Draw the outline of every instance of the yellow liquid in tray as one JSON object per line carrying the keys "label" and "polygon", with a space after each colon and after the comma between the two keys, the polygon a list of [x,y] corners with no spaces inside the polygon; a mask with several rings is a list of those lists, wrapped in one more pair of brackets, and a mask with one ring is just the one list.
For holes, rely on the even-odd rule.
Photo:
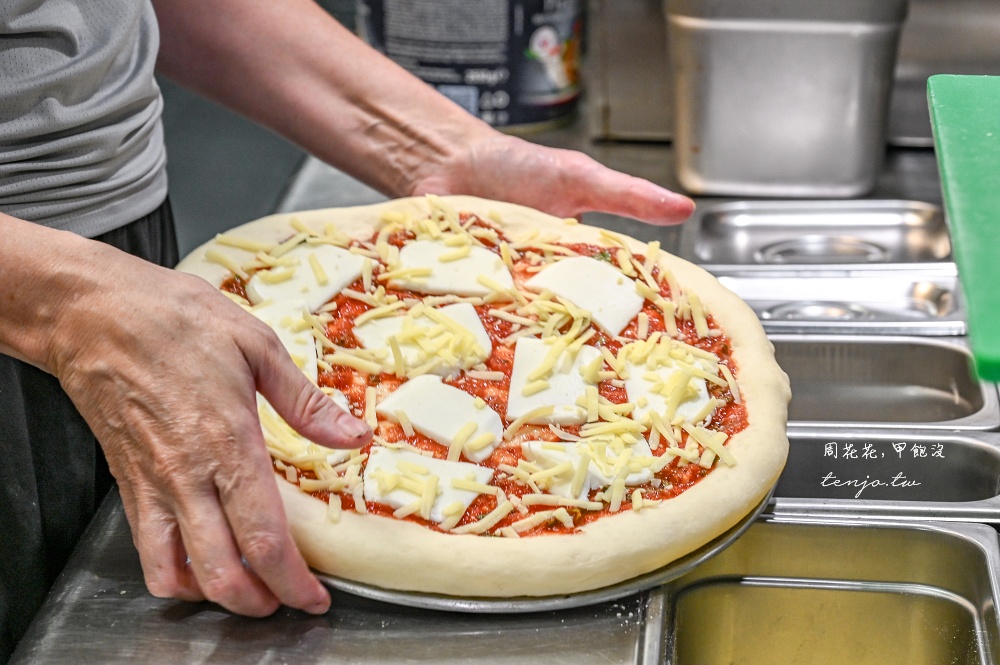
{"label": "yellow liquid in tray", "polygon": [[931,588],[912,585],[878,585],[867,589],[863,583],[846,584],[840,588],[827,582],[824,589],[783,583],[727,581],[701,583],[683,590],[676,599],[674,632],[674,665],[970,665],[982,663],[974,608],[963,599]]}

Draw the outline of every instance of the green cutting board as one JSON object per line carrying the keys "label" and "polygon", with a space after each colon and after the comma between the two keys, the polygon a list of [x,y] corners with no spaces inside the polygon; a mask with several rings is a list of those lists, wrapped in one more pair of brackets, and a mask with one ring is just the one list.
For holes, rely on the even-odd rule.
{"label": "green cutting board", "polygon": [[1000,76],[981,76],[935,75],[928,79],[928,98],[945,207],[949,220],[953,251],[966,299],[970,341],[980,379],[996,382],[1000,381]]}

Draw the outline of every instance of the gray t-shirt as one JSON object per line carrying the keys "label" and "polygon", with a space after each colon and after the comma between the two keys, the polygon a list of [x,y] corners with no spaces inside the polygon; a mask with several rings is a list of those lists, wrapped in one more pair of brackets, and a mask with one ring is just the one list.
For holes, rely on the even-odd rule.
{"label": "gray t-shirt", "polygon": [[153,75],[159,40],[154,11],[148,0],[1,0],[0,5],[0,210],[13,216],[92,237],[133,221],[155,210],[166,197],[165,154],[160,120],[162,100]]}

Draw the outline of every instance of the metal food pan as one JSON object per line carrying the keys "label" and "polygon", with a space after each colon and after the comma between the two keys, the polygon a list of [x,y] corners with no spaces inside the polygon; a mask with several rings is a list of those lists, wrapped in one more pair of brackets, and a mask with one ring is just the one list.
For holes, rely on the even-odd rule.
{"label": "metal food pan", "polygon": [[966,309],[957,276],[934,273],[893,272],[889,274],[858,274],[851,276],[776,277],[746,276],[720,276],[719,280],[751,306],[767,332],[809,333],[902,334],[950,336],[967,334]]}
{"label": "metal food pan", "polygon": [[742,273],[849,273],[856,270],[887,269],[943,270],[954,273],[949,233],[940,207],[922,202],[894,200],[855,200],[849,201],[747,201],[724,203],[707,207],[686,223],[682,233],[680,255],[717,274]]}
{"label": "metal food pan", "polygon": [[749,196],[848,197],[863,195],[875,186],[885,151],[885,123],[899,34],[908,4],[904,0],[809,2],[791,0],[665,0],[675,129],[673,154],[678,182],[691,193]]}
{"label": "metal food pan", "polygon": [[884,430],[793,430],[789,432],[790,447],[788,461],[775,489],[771,512],[782,515],[801,515],[981,522],[1000,524],[1000,434],[993,432],[973,432],[903,430],[888,432]]}
{"label": "metal food pan", "polygon": [[964,338],[941,338],[901,336],[821,335],[778,335],[769,336],[774,345],[777,362],[790,377],[792,396],[789,411],[789,426],[843,428],[847,425],[860,428],[990,430],[1000,426],[1000,408],[995,384],[981,383],[974,374],[973,359]]}
{"label": "metal food pan", "polygon": [[998,654],[1000,628],[995,608],[1000,592],[997,573],[1000,562],[996,531],[986,525],[819,520],[773,517],[760,521],[724,553],[669,586],[665,654],[667,663],[681,665],[730,663],[779,665],[797,663],[876,663],[886,665],[990,664]]}

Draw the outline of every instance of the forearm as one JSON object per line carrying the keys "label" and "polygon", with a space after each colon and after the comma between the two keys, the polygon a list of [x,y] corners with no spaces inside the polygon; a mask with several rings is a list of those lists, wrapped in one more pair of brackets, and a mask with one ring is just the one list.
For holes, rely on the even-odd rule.
{"label": "forearm", "polygon": [[154,0],[161,27],[160,71],[171,78],[279,132],[318,157],[393,196],[412,194],[413,185],[450,158],[452,151],[492,132],[490,128],[361,42],[311,0],[288,0],[278,3],[261,0]]}

